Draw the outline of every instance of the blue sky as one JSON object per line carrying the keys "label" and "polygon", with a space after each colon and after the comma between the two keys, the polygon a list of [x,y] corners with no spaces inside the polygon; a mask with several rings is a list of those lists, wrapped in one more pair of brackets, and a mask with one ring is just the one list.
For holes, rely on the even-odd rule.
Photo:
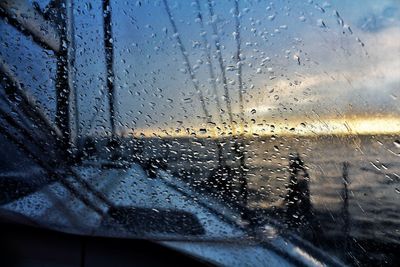
{"label": "blue sky", "polygon": [[[299,120],[313,115],[328,119],[343,116],[391,116],[399,114],[400,46],[400,2],[395,0],[375,1],[261,1],[241,0],[239,4],[241,28],[243,80],[246,120],[254,119],[259,123],[277,120]],[[115,52],[115,67],[120,128],[165,128],[201,126],[204,120],[199,101],[175,38],[162,1],[111,1],[112,9]],[[105,74],[102,32],[101,1],[84,1],[75,1],[74,15],[76,26],[76,79],[82,123],[86,127],[96,109],[100,109],[94,129],[100,132],[108,130],[106,102],[104,95],[105,85]],[[55,67],[53,55],[38,48],[29,40],[4,23],[0,22],[1,56],[26,83],[31,92],[51,114],[54,109],[54,94],[52,90]],[[215,17],[210,19],[205,0],[200,0],[207,39],[211,47],[213,68],[217,76],[218,96],[223,103],[222,94],[221,71],[218,65],[211,26],[211,19],[217,23],[229,88],[235,115],[239,113],[237,75],[235,58],[236,48],[234,33],[233,1],[215,1]],[[196,19],[196,8],[192,1],[168,0],[169,5],[197,80],[207,100],[207,106],[217,123],[217,110],[211,86],[200,25]],[[40,1],[43,7],[47,1]],[[226,112],[222,115],[228,120]]]}

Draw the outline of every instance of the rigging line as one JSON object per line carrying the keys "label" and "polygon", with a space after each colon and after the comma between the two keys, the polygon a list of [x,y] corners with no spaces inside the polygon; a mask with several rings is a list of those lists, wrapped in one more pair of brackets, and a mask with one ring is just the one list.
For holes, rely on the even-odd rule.
{"label": "rigging line", "polygon": [[241,44],[240,27],[241,29],[240,23],[239,4],[239,0],[234,0],[234,6],[235,28],[235,37],[237,48],[235,57],[237,65],[238,75],[238,79],[239,99],[240,113],[242,135],[244,132],[244,114],[243,93],[243,89],[242,72],[241,51]]}
{"label": "rigging line", "polygon": [[[3,120],[8,123],[8,125],[15,129],[18,134],[22,136],[22,138],[26,138],[27,141],[32,143],[37,148],[43,152],[47,152],[45,151],[49,148],[49,144],[45,142],[42,140],[38,140],[38,136],[35,134],[33,134],[36,131],[32,131],[33,133],[32,133],[23,126],[20,125],[16,119],[15,119],[9,114],[1,108],[0,109],[0,119]],[[54,157],[54,153],[60,152],[56,150],[53,150],[50,152]]]}
{"label": "rigging line", "polygon": [[218,94],[215,75],[213,68],[211,57],[211,49],[209,43],[207,39],[206,31],[204,25],[203,18],[200,5],[199,0],[195,0],[197,11],[197,16],[199,20],[201,29],[201,34],[203,41],[203,45],[206,51],[206,56],[207,64],[209,69],[209,73],[212,87],[216,103],[218,111],[219,118],[221,124],[223,123],[222,110],[222,108]]}
{"label": "rigging line", "polygon": [[[36,155],[30,151],[29,150],[24,144],[17,140],[17,138],[13,135],[9,134],[5,129],[0,126],[0,134],[2,134],[18,147],[19,149],[28,154],[28,158],[30,158],[37,164],[42,168],[51,176],[55,176],[59,175],[54,172],[49,171]],[[60,209],[63,209],[63,212],[68,220],[70,221],[72,225],[77,225],[77,221],[73,216],[66,208],[65,206],[59,206]],[[52,191],[51,190],[44,187],[43,189],[43,193],[49,198],[54,200],[55,198]],[[53,178],[49,180],[51,181],[55,180]],[[75,194],[71,192],[73,195]]]}
{"label": "rigging line", "polygon": [[[32,116],[26,113],[26,108],[25,113],[18,108],[17,104],[13,102],[5,96],[3,92],[0,91],[0,99],[11,109],[11,114],[7,114],[1,107],[0,109],[0,113],[6,114],[10,118],[13,120],[10,124],[18,124],[18,127],[23,128],[24,131],[27,131],[24,134],[36,140],[40,143],[41,148],[45,146],[50,144],[59,149],[57,145],[57,140],[51,144],[49,140],[57,139],[53,135],[43,129],[43,125],[35,125],[36,121],[34,119],[32,122]],[[12,113],[16,116],[11,116]],[[23,126],[19,125],[22,124]]]}
{"label": "rigging line", "polygon": [[86,134],[89,134],[93,127],[93,123],[96,118],[98,115],[101,109],[99,108],[97,108],[104,99],[106,95],[107,94],[103,93],[102,94],[98,99],[97,97],[96,106],[95,104],[96,109],[92,117],[89,121],[89,128],[84,128],[82,131],[81,136],[86,136]]}
{"label": "rigging line", "polygon": [[[6,121],[14,128],[18,130],[40,150],[43,152],[43,148],[44,146],[42,142],[38,140],[35,139],[29,132],[29,131],[16,122],[17,121],[0,108],[0,114],[2,118]],[[79,176],[76,172],[71,169],[69,169],[69,174],[73,176],[77,182],[81,184],[84,188],[95,196],[108,206],[110,207],[113,205],[102,193],[98,191]],[[39,157],[38,157],[31,152],[27,152],[30,154],[35,156],[33,157],[40,161]],[[49,167],[48,166],[47,169],[45,167],[46,171]],[[56,145],[57,149],[59,148]],[[29,151],[27,148],[25,149]]]}
{"label": "rigging line", "polygon": [[61,39],[56,25],[49,20],[37,9],[27,1],[17,1],[0,1],[0,18],[4,21],[7,17],[7,23],[24,35],[31,38],[34,43],[44,49],[53,51],[56,55],[60,52],[61,46]]}
{"label": "rigging line", "polygon": [[91,202],[89,198],[87,198],[85,194],[82,193],[72,185],[72,183],[65,181],[67,180],[61,179],[60,178],[60,183],[66,187],[70,192],[89,208],[91,209],[101,216],[104,216],[104,214],[103,210],[99,208],[96,204]]}
{"label": "rigging line", "polygon": [[[69,210],[65,202],[56,195],[50,188],[44,186],[43,191],[43,192],[52,203],[52,207],[62,212],[67,219],[75,229],[79,229],[80,231],[84,231],[85,229],[80,219],[78,216]],[[51,209],[48,209],[44,212],[43,217],[48,219],[49,213],[53,213]]]}
{"label": "rigging line", "polygon": [[[98,213],[102,211],[95,206],[87,199],[85,199],[85,196],[79,192],[68,182],[64,180],[54,171],[52,171],[51,167],[44,163],[32,152],[14,137],[5,129],[1,127],[0,129],[2,133],[31,156],[33,160],[37,162],[42,167],[50,174],[54,177],[54,174],[59,177],[60,182],[70,190],[78,198]],[[44,120],[46,126],[50,127],[50,132],[54,132],[57,134],[58,132],[56,128],[53,129],[46,119],[34,104],[31,103],[31,101],[16,81],[12,79],[13,77],[11,73],[3,61],[1,59],[0,69],[2,76],[4,75],[11,84],[13,93],[19,95],[25,103],[33,109],[33,113],[42,123]],[[81,179],[76,173],[72,173],[76,180],[81,184],[85,186],[88,191],[90,190],[95,196],[110,206],[110,202],[90,186],[91,185],[87,186],[86,182]],[[3,118],[15,128],[18,129],[24,133],[30,133],[22,127],[12,118],[8,116],[5,112],[3,115],[7,115]],[[27,134],[28,139],[31,139],[32,143],[42,149],[40,142],[31,138],[30,134]]]}
{"label": "rigging line", "polygon": [[232,127],[233,122],[233,118],[231,104],[231,100],[229,94],[229,92],[225,70],[222,53],[221,48],[220,40],[218,32],[216,23],[214,19],[215,13],[214,15],[213,5],[211,0],[208,0],[208,6],[211,23],[213,31],[213,33],[215,36],[215,45],[217,53],[218,60],[221,71],[222,80],[223,84],[224,92],[224,97],[226,104],[229,117],[229,121]]}
{"label": "rigging line", "polygon": [[0,134],[2,134],[8,139],[12,142],[20,149],[27,154],[29,158],[30,158],[46,171],[51,177],[52,175],[52,180],[58,181],[67,188],[70,192],[87,206],[97,213],[103,215],[104,212],[99,208],[90,202],[90,201],[85,195],[81,193],[73,187],[70,183],[66,181],[55,171],[44,162],[41,160],[32,152],[21,142],[0,125]]}
{"label": "rigging line", "polygon": [[[10,115],[1,108],[0,109],[0,117],[2,113],[5,119],[12,122],[9,122],[9,124],[16,128],[14,125],[16,125],[24,131],[24,135],[35,140],[40,144],[40,148],[42,148],[46,145],[50,145],[49,139],[55,138],[47,132],[43,130],[40,126],[34,125],[32,121],[29,120],[29,115],[24,114],[17,106],[16,104],[12,102],[0,91],[0,99],[12,110]],[[52,144],[58,149],[57,143]],[[11,114],[15,114],[15,117],[11,116]],[[32,132],[32,128],[34,129]],[[19,125],[22,124],[23,126]]]}
{"label": "rigging line", "polygon": [[206,106],[205,101],[203,94],[198,85],[198,81],[196,80],[194,72],[189,60],[187,51],[184,47],[177,28],[173,17],[172,16],[167,0],[163,0],[164,6],[174,33],[174,35],[178,43],[181,52],[185,62],[186,68],[187,68],[194,87],[200,99],[201,104],[203,112],[206,118],[207,123],[211,122],[211,118]]}
{"label": "rigging line", "polygon": [[4,90],[6,95],[9,100],[19,107],[20,107],[23,112],[27,114],[29,119],[39,124],[49,132],[51,136],[53,136],[59,140],[62,138],[62,134],[58,127],[52,123],[48,117],[44,114],[39,106],[25,90],[21,86],[6,63],[0,57],[0,77],[2,78],[1,82],[4,83]]}
{"label": "rigging line", "polygon": [[18,118],[25,127],[29,129],[30,128],[32,128],[32,125],[28,118],[26,118],[26,114],[25,116],[17,107],[16,104],[12,102],[5,96],[3,92],[0,91],[0,98],[11,110]]}
{"label": "rigging line", "polygon": [[85,189],[91,193],[97,198],[102,201],[103,201],[103,204],[106,204],[110,209],[110,207],[114,207],[114,204],[100,191],[99,191],[88,182],[79,176],[79,175],[75,170],[71,169],[70,169],[68,174],[72,175],[78,183],[82,185]]}
{"label": "rigging line", "polygon": [[[18,131],[19,130],[23,135],[25,137],[42,152],[43,152],[43,150],[44,144],[40,141],[37,140],[29,133],[30,132],[16,122],[13,118],[0,108],[0,118],[3,119],[14,128]],[[109,207],[112,207],[113,205],[111,201],[105,197],[102,193],[98,191],[91,185],[88,182],[81,178],[77,172],[67,167],[68,169],[68,174],[72,175],[76,181],[84,187],[87,191],[91,193]],[[36,156],[38,159],[40,158]]]}
{"label": "rigging line", "polygon": [[[33,143],[34,144],[36,144],[36,140],[34,138],[25,128],[20,125],[5,111],[1,108],[0,109],[0,119],[5,121],[6,122],[24,137],[29,141]],[[41,148],[41,146],[38,147]]]}

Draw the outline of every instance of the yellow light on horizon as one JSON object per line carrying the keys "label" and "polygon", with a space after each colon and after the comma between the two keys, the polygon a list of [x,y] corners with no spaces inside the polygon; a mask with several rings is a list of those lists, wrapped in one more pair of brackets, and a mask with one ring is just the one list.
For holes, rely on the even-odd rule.
{"label": "yellow light on horizon", "polygon": [[139,137],[158,137],[162,138],[175,137],[186,137],[213,138],[226,137],[234,135],[253,136],[269,136],[273,135],[290,136],[307,136],[330,135],[356,135],[379,134],[400,134],[400,118],[394,117],[377,117],[375,118],[363,118],[341,119],[336,118],[332,119],[316,120],[312,121],[308,120],[293,120],[272,122],[269,124],[249,124],[244,126],[243,130],[236,126],[234,127],[225,126],[221,127],[213,127],[199,126],[195,128],[191,127],[189,133],[187,128],[169,129],[138,129],[128,132],[128,135]]}

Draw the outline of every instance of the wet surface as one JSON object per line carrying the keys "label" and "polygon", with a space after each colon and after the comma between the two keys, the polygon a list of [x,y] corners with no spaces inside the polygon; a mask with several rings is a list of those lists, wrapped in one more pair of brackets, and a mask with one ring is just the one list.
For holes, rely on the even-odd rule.
{"label": "wet surface", "polygon": [[[293,216],[294,221],[301,221],[296,227],[289,223],[289,227],[317,245],[331,251],[355,265],[362,264],[370,264],[395,265],[399,259],[395,252],[400,246],[400,232],[398,227],[400,222],[400,192],[400,165],[398,161],[400,150],[396,144],[397,136],[365,136],[337,137],[327,136],[318,138],[266,137],[246,140],[245,164],[248,187],[248,202],[247,207],[257,215],[258,220],[262,221],[264,216],[271,216],[283,222],[288,221],[287,195],[291,172],[289,164],[289,154],[298,153],[304,163],[304,169],[309,177],[310,202],[312,207],[313,230],[304,231],[306,222],[301,222],[302,213]],[[213,174],[218,167],[218,158],[214,141],[203,139],[179,139],[171,140],[147,139],[143,155],[161,157],[166,161],[167,169],[180,176],[197,188],[211,186],[211,193],[221,198],[225,193],[225,201],[242,204],[240,196],[232,191],[227,192],[213,180]],[[228,169],[237,177],[239,162],[229,150],[229,142],[225,140],[224,155],[227,167],[222,168],[222,171]],[[165,147],[169,147],[168,151],[163,151]],[[347,182],[345,187],[344,174]]]}

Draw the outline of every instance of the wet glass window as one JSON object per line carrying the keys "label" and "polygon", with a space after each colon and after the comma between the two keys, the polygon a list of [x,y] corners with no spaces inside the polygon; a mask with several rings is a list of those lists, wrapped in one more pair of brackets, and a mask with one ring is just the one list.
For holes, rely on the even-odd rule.
{"label": "wet glass window", "polygon": [[[274,253],[291,264],[342,264],[356,266],[396,266],[400,261],[397,251],[400,247],[400,109],[400,5],[397,0],[369,1],[312,0],[288,1],[242,0],[150,0],[127,1],[103,0],[93,1],[3,0],[0,7],[0,217],[59,231],[87,235],[153,240],[204,257],[216,257],[219,264],[232,265],[249,261],[250,248],[256,250],[253,265],[262,262]],[[221,241],[248,250],[229,259],[212,252]],[[185,247],[173,242],[186,240],[204,247]]]}

